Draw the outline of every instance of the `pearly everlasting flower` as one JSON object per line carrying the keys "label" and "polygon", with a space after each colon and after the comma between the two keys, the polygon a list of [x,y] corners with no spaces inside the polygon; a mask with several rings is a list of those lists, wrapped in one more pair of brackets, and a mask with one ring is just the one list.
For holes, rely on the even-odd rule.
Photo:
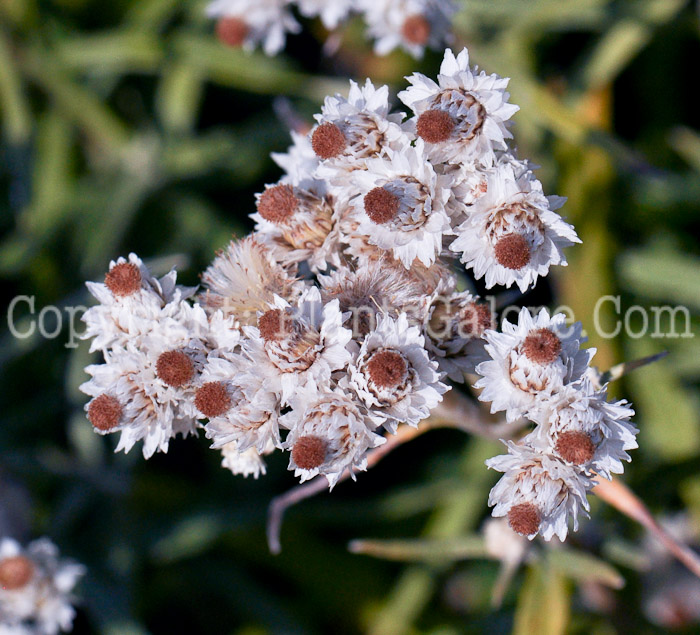
{"label": "pearly everlasting flower", "polygon": [[445,207],[450,194],[429,163],[422,158],[422,142],[418,140],[416,147],[408,147],[401,151],[387,150],[387,157],[367,160],[367,171],[357,173],[353,179],[354,207],[358,222],[357,232],[368,237],[368,242],[382,250],[391,252],[394,258],[401,261],[406,269],[410,269],[414,261],[418,259],[425,267],[430,267],[441,253],[444,236],[451,233],[451,225]]}
{"label": "pearly everlasting flower", "polygon": [[517,325],[504,320],[502,333],[488,329],[484,334],[487,344],[485,348],[491,358],[478,364],[475,371],[482,377],[474,386],[483,389],[478,399],[491,402],[491,412],[505,411],[508,421],[513,421],[527,414],[537,407],[544,396],[556,394],[563,386],[581,378],[596,349],[580,350],[580,345],[583,341],[580,322],[567,327],[565,314],[558,314],[551,317],[545,308],[534,319],[526,307],[520,311]]}
{"label": "pearly everlasting flower", "polygon": [[114,345],[124,346],[127,342],[146,335],[155,328],[160,316],[176,316],[184,301],[192,295],[197,289],[176,285],[176,271],[171,271],[160,279],[154,278],[138,256],[132,253],[127,259],[123,258],[111,262],[103,283],[87,282],[88,291],[98,300],[99,304],[88,309],[81,318],[87,327],[81,338],[86,339],[93,338],[89,352],[106,349]]}
{"label": "pearly everlasting flower", "polygon": [[321,300],[320,291],[315,287],[311,287],[304,292],[295,307],[278,296],[268,310],[259,315],[257,327],[244,327],[245,337],[241,344],[243,352],[254,364],[255,371],[263,376],[265,389],[280,395],[284,406],[296,390],[310,381],[322,386],[329,381],[333,371],[345,368],[351,357],[346,347],[352,336],[351,331],[342,326],[343,320],[338,301],[334,300],[324,305]]}
{"label": "pearly everlasting flower", "polygon": [[269,248],[254,234],[239,241],[231,241],[226,250],[218,253],[214,261],[202,275],[202,282],[207,290],[198,297],[203,306],[211,311],[220,309],[226,314],[232,315],[243,325],[255,324],[257,320],[257,312],[266,308],[278,296],[292,302],[301,292],[304,284],[291,277],[283,267],[274,260]]}
{"label": "pearly everlasting flower", "polygon": [[593,480],[557,458],[542,453],[524,444],[520,445],[507,441],[508,454],[495,457],[486,461],[487,466],[504,474],[490,492],[488,504],[494,507],[492,513],[494,517],[507,517],[511,528],[518,533],[531,539],[539,533],[546,540],[550,540],[555,534],[562,542],[567,536],[569,519],[573,520],[573,531],[578,530],[578,516],[582,511],[584,515],[589,508],[586,496],[594,484]]}
{"label": "pearly everlasting flower", "polygon": [[212,448],[220,448],[235,442],[238,452],[244,452],[252,446],[262,453],[270,447],[280,446],[280,437],[278,423],[280,400],[277,394],[264,389],[263,379],[252,364],[240,355],[224,357],[210,356],[199,378],[199,384],[194,395],[194,404],[198,412],[199,417],[208,419],[205,428],[206,436],[213,441]]}
{"label": "pearly everlasting flower", "polygon": [[442,396],[449,388],[440,381],[441,376],[437,371],[437,364],[430,359],[424,347],[424,338],[417,326],[409,326],[407,315],[402,313],[396,320],[388,316],[378,316],[377,327],[365,337],[355,359],[349,367],[349,385],[372,413],[387,419],[386,426],[393,431],[400,422],[416,427],[422,419],[429,417],[430,410],[442,400]]}
{"label": "pearly everlasting flower", "polygon": [[248,51],[261,44],[266,55],[274,55],[285,47],[286,33],[298,33],[301,28],[290,11],[288,0],[213,0],[207,7],[207,17],[218,19],[216,30],[218,38],[224,43],[233,47],[241,47]]}
{"label": "pearly everlasting flower", "polygon": [[490,556],[508,564],[516,565],[522,562],[528,550],[528,541],[521,535],[515,532],[509,527],[508,522],[505,518],[492,518],[486,520],[482,529],[486,551]]}
{"label": "pearly everlasting flower", "polygon": [[426,150],[431,161],[438,163],[471,163],[478,162],[488,166],[493,163],[495,150],[506,150],[506,140],[512,137],[506,123],[519,108],[508,103],[509,95],[505,90],[509,81],[494,75],[487,75],[469,67],[468,49],[463,49],[456,58],[451,50],[446,49],[437,83],[418,72],[406,78],[412,86],[398,94],[400,100],[416,113],[412,122],[418,136],[426,142]]}
{"label": "pearly everlasting flower", "polygon": [[340,266],[340,248],[336,214],[333,209],[333,200],[314,191],[281,182],[275,185],[268,186],[264,192],[257,197],[257,213],[250,216],[255,221],[258,239],[270,248],[272,256],[286,268],[303,261],[307,261],[312,271],[324,271],[330,266]]}
{"label": "pearly everlasting flower", "polygon": [[517,178],[513,165],[509,163],[502,163],[496,169],[488,173],[485,193],[475,200],[467,212],[467,219],[456,228],[457,237],[449,248],[460,255],[460,260],[473,270],[476,279],[485,278],[486,287],[490,288],[497,284],[509,287],[515,282],[523,293],[541,276],[546,276],[551,265],[567,265],[563,249],[580,241],[572,227],[553,211],[563,204],[564,198],[544,196],[540,182],[527,171]]}
{"label": "pearly everlasting flower", "polygon": [[626,401],[606,402],[606,389],[594,390],[589,379],[584,378],[563,388],[559,394],[543,401],[542,405],[530,416],[539,425],[528,437],[529,443],[590,474],[597,473],[610,480],[612,473],[619,474],[625,471],[621,462],[631,460],[626,451],[637,448],[635,437],[638,431],[628,420],[635,414]]}
{"label": "pearly everlasting flower", "polygon": [[167,452],[170,439],[179,434],[185,436],[195,433],[197,425],[193,400],[197,377],[206,362],[207,348],[201,339],[194,337],[193,333],[207,334],[208,321],[203,309],[187,305],[186,320],[163,319],[158,330],[142,340],[138,349],[129,343],[126,347],[116,347],[104,353],[105,363],[86,367],[86,371],[93,378],[79,387],[93,399],[84,407],[95,431],[103,435],[119,431],[121,435],[116,450],[128,452],[138,440],[144,440],[143,455],[149,459],[155,451]]}
{"label": "pearly everlasting flower", "polygon": [[326,28],[331,29],[337,28],[341,21],[345,20],[353,9],[355,2],[351,0],[298,0],[299,11],[303,16],[311,18],[315,17],[319,17]]}
{"label": "pearly everlasting flower", "polygon": [[84,566],[59,557],[58,549],[49,539],[43,538],[32,542],[24,549],[13,538],[1,538],[0,543],[0,633],[35,633],[39,635],[54,635],[60,631],[70,631],[75,614],[73,606],[75,599],[72,595],[73,588],[86,571]]}
{"label": "pearly everlasting flower", "polygon": [[473,373],[477,364],[488,359],[484,351],[485,341],[483,337],[486,330],[493,328],[493,317],[491,309],[477,297],[465,291],[448,294],[437,292],[432,297],[424,325],[425,346],[442,371],[452,380],[460,383],[464,382],[464,373]]}
{"label": "pearly everlasting flower", "polygon": [[365,160],[383,155],[390,148],[402,148],[409,142],[400,125],[403,115],[399,113],[389,114],[388,86],[376,88],[368,78],[365,85],[361,87],[351,80],[349,95],[345,98],[339,94],[325,99],[321,114],[315,116],[318,123],[311,132],[311,142],[314,152],[321,160],[315,176],[332,184],[343,184],[351,177],[349,173],[365,169]]}
{"label": "pearly everlasting flower", "polygon": [[452,0],[360,0],[359,4],[368,26],[368,33],[375,41],[374,51],[380,55],[385,55],[397,48],[402,48],[416,58],[422,58],[426,47],[440,49],[451,39],[451,20],[457,8]]}
{"label": "pearly everlasting flower", "polygon": [[382,422],[382,418],[369,413],[362,403],[355,399],[344,384],[333,389],[318,387],[312,380],[290,398],[291,411],[281,417],[280,424],[291,430],[283,446],[291,452],[289,470],[293,469],[302,482],[320,474],[325,475],[331,489],[347,468],[354,479],[354,470],[366,470],[366,451],[385,443],[385,438],[373,432]]}

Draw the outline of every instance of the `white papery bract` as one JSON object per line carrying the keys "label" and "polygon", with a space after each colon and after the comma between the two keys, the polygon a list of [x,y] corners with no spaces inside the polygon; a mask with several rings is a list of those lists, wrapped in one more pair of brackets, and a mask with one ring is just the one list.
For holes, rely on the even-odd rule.
{"label": "white papery bract", "polygon": [[[595,483],[592,479],[561,461],[524,444],[518,444],[508,441],[508,454],[495,457],[486,461],[487,466],[504,474],[490,492],[488,504],[494,507],[492,513],[494,517],[508,516],[512,528],[532,539],[539,533],[545,540],[549,540],[555,535],[562,541],[567,537],[569,518],[573,523],[573,531],[578,530],[578,513],[586,513],[589,508],[586,496]],[[533,523],[524,531],[512,511],[518,506],[533,506],[530,511],[536,512],[539,522]]]}
{"label": "white papery bract", "polygon": [[297,186],[313,189],[318,192],[325,193],[325,182],[314,178],[315,172],[319,164],[320,160],[313,150],[309,136],[293,130],[290,133],[293,143],[288,149],[286,153],[271,153],[271,158],[286,172],[281,181]]}
{"label": "white papery bract", "polygon": [[226,249],[218,253],[216,258],[202,275],[202,281],[206,289],[198,298],[208,311],[222,310],[226,315],[233,315],[241,325],[256,324],[258,311],[264,310],[278,296],[292,303],[299,295],[304,285],[289,274],[282,265],[275,261],[268,247],[253,233],[242,240],[230,242]]}
{"label": "white papery bract", "polygon": [[354,471],[366,469],[366,451],[383,444],[387,439],[373,431],[382,423],[383,418],[372,415],[344,384],[332,389],[317,385],[311,380],[290,398],[291,411],[281,417],[280,424],[290,430],[283,447],[291,452],[289,468],[295,470],[295,476],[301,477],[302,482],[320,474],[325,475],[331,489],[347,468],[354,480]]}
{"label": "white papery bract", "polygon": [[406,314],[401,313],[396,320],[389,316],[379,315],[377,327],[366,336],[355,359],[349,367],[349,385],[373,414],[386,418],[386,427],[394,431],[399,423],[415,426],[430,415],[430,411],[438,404],[449,387],[440,381],[441,376],[437,369],[437,363],[430,359],[424,347],[424,338],[417,326],[410,326]]}
{"label": "white papery bract", "polygon": [[73,588],[86,571],[85,567],[72,561],[59,558],[58,548],[46,537],[32,542],[25,548],[11,538],[1,538],[0,543],[0,570],[12,560],[24,569],[23,579],[15,579],[12,585],[6,587],[0,586],[0,633],[24,633],[40,635],[54,635],[60,631],[66,632],[71,630],[75,612],[73,606],[75,599],[72,594]]}
{"label": "white papery bract", "polygon": [[581,323],[566,326],[566,316],[560,313],[551,317],[545,308],[534,318],[526,307],[520,310],[517,325],[504,320],[502,333],[488,329],[484,334],[487,344],[485,348],[491,359],[477,364],[476,371],[481,377],[474,387],[483,389],[479,396],[480,401],[491,402],[491,412],[505,411],[508,421],[514,421],[528,414],[539,405],[543,397],[554,394],[565,385],[581,378],[596,349],[580,349],[580,344],[585,341],[581,334]]}
{"label": "white papery bract", "polygon": [[[345,191],[354,198],[354,207],[359,223],[356,232],[366,235],[369,243],[392,253],[394,258],[402,262],[406,269],[410,269],[414,261],[419,260],[425,267],[430,267],[442,251],[443,236],[452,233],[450,220],[444,208],[450,193],[436,174],[431,165],[422,158],[422,142],[418,140],[416,147],[408,147],[400,151],[387,150],[387,157],[367,160],[367,170],[355,174],[352,183]],[[381,195],[378,200],[373,197],[377,194]]]}
{"label": "white papery bract", "polygon": [[[343,185],[352,177],[351,172],[366,169],[365,163],[366,159],[378,157],[391,148],[401,149],[411,141],[405,135],[400,125],[403,117],[402,113],[389,114],[388,91],[387,85],[376,88],[368,78],[362,88],[351,79],[349,93],[347,99],[339,94],[326,97],[320,114],[314,116],[318,123],[311,133],[312,144],[317,154],[323,158],[316,171],[316,178],[327,181],[333,185]],[[324,148],[322,131],[318,132],[322,124],[331,124],[337,127],[344,140],[344,147],[338,146],[338,153],[324,158],[318,151]]]}
{"label": "white papery bract", "polygon": [[221,448],[234,442],[238,451],[243,452],[253,447],[262,452],[280,445],[280,437],[278,423],[280,400],[277,394],[264,389],[263,378],[249,360],[237,355],[227,358],[210,356],[199,380],[199,385],[194,402],[201,416],[209,418],[205,428],[206,437],[213,441],[212,448]]}
{"label": "white papery bract", "polygon": [[261,453],[255,447],[251,447],[246,450],[241,451],[235,441],[226,444],[221,447],[222,459],[222,467],[230,470],[235,475],[240,475],[245,477],[252,476],[256,480],[261,474],[266,475],[266,465],[263,456],[270,453],[275,449],[274,445],[268,447],[265,452]]}
{"label": "white papery bract", "polygon": [[496,150],[506,150],[506,140],[512,137],[506,123],[519,108],[508,103],[509,93],[505,90],[509,81],[496,75],[487,75],[470,67],[468,51],[464,48],[456,58],[451,50],[446,49],[437,82],[417,72],[406,78],[412,86],[399,93],[399,99],[415,112],[415,125],[420,134],[421,126],[418,119],[425,113],[433,110],[448,113],[452,130],[443,141],[425,145],[431,161],[438,163],[480,163],[487,166],[494,162]]}
{"label": "white papery bract", "polygon": [[206,12],[209,17],[222,19],[233,18],[240,20],[244,26],[245,35],[240,44],[245,50],[252,50],[260,44],[267,55],[274,55],[284,48],[286,40],[286,33],[298,33],[301,28],[289,9],[289,0],[213,0],[207,7]]}
{"label": "white papery bract", "polygon": [[351,357],[346,347],[352,336],[351,331],[343,327],[343,320],[338,301],[334,300],[324,305],[318,288],[310,287],[304,292],[294,307],[278,296],[265,314],[271,311],[278,312],[279,333],[273,333],[274,337],[266,337],[259,327],[244,327],[245,338],[241,341],[242,351],[254,365],[255,371],[263,376],[265,389],[280,395],[282,405],[286,405],[296,390],[310,381],[323,386],[329,382],[333,371],[346,367]]}
{"label": "white papery bract", "polygon": [[541,276],[546,276],[551,265],[567,265],[563,249],[580,241],[574,229],[552,210],[560,208],[564,201],[561,197],[545,197],[540,183],[529,171],[517,175],[512,163],[507,162],[486,173],[485,193],[475,200],[466,212],[466,218],[456,229],[457,238],[450,244],[450,250],[459,254],[462,262],[473,271],[476,279],[485,278],[486,287],[491,288],[497,284],[509,287],[515,282],[523,293]]}
{"label": "white papery bract", "polygon": [[607,402],[607,389],[595,390],[587,377],[565,387],[556,395],[544,400],[539,408],[531,414],[531,418],[539,425],[527,438],[529,443],[590,474],[597,473],[608,479],[612,478],[611,474],[621,474],[624,470],[622,462],[631,460],[627,452],[638,447],[636,440],[637,428],[628,420],[635,414],[625,401]]}
{"label": "white papery bract", "polygon": [[368,26],[368,35],[375,40],[374,51],[379,55],[385,55],[398,48],[402,48],[416,58],[422,58],[426,48],[441,49],[451,38],[451,20],[457,8],[452,0],[359,0],[358,4],[363,13]]}

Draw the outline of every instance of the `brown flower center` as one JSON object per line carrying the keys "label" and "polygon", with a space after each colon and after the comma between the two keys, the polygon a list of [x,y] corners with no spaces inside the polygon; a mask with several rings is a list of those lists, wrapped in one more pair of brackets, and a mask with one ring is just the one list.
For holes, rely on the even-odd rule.
{"label": "brown flower center", "polygon": [[408,370],[408,364],[405,358],[400,352],[393,350],[381,350],[372,354],[367,362],[366,366],[371,382],[376,386],[382,388],[394,388],[399,386],[405,381]]}
{"label": "brown flower center", "polygon": [[326,441],[316,436],[303,436],[297,440],[292,449],[292,458],[295,464],[301,469],[310,470],[323,464],[325,460],[327,445]]}
{"label": "brown flower center", "polygon": [[0,561],[0,588],[10,591],[20,589],[26,586],[32,579],[34,572],[34,566],[31,560],[24,556],[19,555],[6,558]]}
{"label": "brown flower center", "polygon": [[262,314],[258,319],[258,328],[262,339],[268,342],[283,340],[289,336],[293,327],[293,320],[282,309],[271,309]]}
{"label": "brown flower center", "polygon": [[173,387],[180,387],[188,383],[194,377],[194,367],[192,362],[188,355],[181,351],[169,351],[161,354],[158,359],[156,365],[156,374],[166,384]]}
{"label": "brown flower center", "polygon": [[105,284],[115,297],[125,297],[133,294],[141,289],[141,274],[138,266],[133,263],[120,263],[111,268],[105,277]]}
{"label": "brown flower center", "polygon": [[427,44],[431,31],[431,25],[424,15],[416,14],[408,17],[404,22],[402,26],[402,35],[405,41],[411,44],[415,44],[421,46]]}
{"label": "brown flower center", "polygon": [[582,465],[587,463],[593,458],[595,451],[595,446],[590,436],[584,432],[574,430],[572,431],[566,431],[560,434],[555,445],[555,452],[563,459],[568,462],[578,465]]}
{"label": "brown flower center", "polygon": [[113,396],[106,394],[102,394],[92,400],[88,406],[88,418],[92,425],[97,429],[104,432],[109,431],[118,426],[123,411],[120,402]]}
{"label": "brown flower center", "polygon": [[313,150],[318,157],[322,159],[328,159],[339,155],[346,147],[347,143],[344,134],[337,125],[329,122],[327,122],[318,126],[312,135],[311,141]]}
{"label": "brown flower center", "polygon": [[517,533],[524,536],[529,536],[538,532],[541,521],[540,513],[537,507],[531,503],[523,503],[512,506],[508,512],[507,516],[510,527]]}
{"label": "brown flower center", "polygon": [[417,123],[417,135],[429,143],[438,143],[446,141],[451,135],[454,128],[454,122],[449,113],[443,110],[435,109],[431,109],[422,113],[419,117]]}
{"label": "brown flower center", "polygon": [[242,18],[232,16],[219,19],[216,26],[216,34],[219,41],[228,46],[235,48],[241,47],[249,33],[249,26]]}
{"label": "brown flower center", "polygon": [[530,246],[526,238],[520,234],[512,233],[504,236],[497,242],[494,248],[495,258],[500,265],[512,270],[519,270],[526,266],[531,260]]}
{"label": "brown flower center", "polygon": [[560,353],[562,348],[561,341],[557,335],[547,328],[542,328],[531,331],[525,339],[522,345],[522,353],[531,361],[536,364],[543,365],[549,364],[556,360]]}
{"label": "brown flower center", "polygon": [[218,381],[206,383],[197,389],[195,396],[195,406],[204,416],[210,419],[221,415],[228,411],[232,404],[231,399],[225,384]]}
{"label": "brown flower center", "polygon": [[397,216],[399,209],[399,199],[389,191],[382,187],[376,187],[364,196],[364,208],[367,214],[372,221],[377,224],[383,224],[392,220]]}
{"label": "brown flower center", "polygon": [[266,189],[262,194],[257,204],[258,211],[263,218],[271,222],[278,224],[286,223],[294,215],[299,203],[299,199],[295,196],[294,189],[291,185],[281,184]]}
{"label": "brown flower center", "polygon": [[462,312],[460,323],[459,322],[460,335],[470,337],[480,337],[485,330],[492,328],[492,317],[491,312],[487,304],[474,302],[467,306]]}

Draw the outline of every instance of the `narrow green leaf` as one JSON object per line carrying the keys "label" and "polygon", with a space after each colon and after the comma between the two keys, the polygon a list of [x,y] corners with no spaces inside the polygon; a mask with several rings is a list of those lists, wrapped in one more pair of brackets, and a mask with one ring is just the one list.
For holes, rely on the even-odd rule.
{"label": "narrow green leaf", "polygon": [[557,570],[542,563],[537,563],[529,568],[527,575],[519,596],[515,616],[513,635],[556,635],[564,633],[568,624],[570,611],[569,592],[565,579]]}
{"label": "narrow green leaf", "polygon": [[407,562],[415,562],[442,563],[474,558],[489,558],[482,536],[472,535],[450,540],[354,540],[349,545],[349,550],[354,553],[361,554],[383,559]]}
{"label": "narrow green leaf", "polygon": [[620,589],[625,585],[625,580],[617,570],[610,564],[590,554],[568,548],[549,550],[547,557],[550,565],[572,580],[579,582],[596,582],[615,589]]}

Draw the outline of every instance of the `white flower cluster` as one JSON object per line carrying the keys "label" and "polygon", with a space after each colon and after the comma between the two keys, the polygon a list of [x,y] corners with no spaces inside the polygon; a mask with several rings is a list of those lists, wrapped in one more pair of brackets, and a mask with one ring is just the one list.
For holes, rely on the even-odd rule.
{"label": "white flower cluster", "polygon": [[[145,458],[167,449],[170,438],[202,429],[223,456],[223,465],[235,473],[256,476],[265,471],[264,456],[277,449],[290,453],[289,467],[303,480],[324,474],[332,487],[344,473],[366,468],[367,451],[380,445],[402,424],[417,426],[438,405],[451,382],[464,382],[466,373],[482,373],[482,395],[511,420],[525,415],[543,422],[528,442],[528,457],[515,445],[507,465],[497,459],[492,467],[508,469],[511,499],[499,502],[495,515],[504,515],[519,505],[531,505],[546,536],[558,512],[533,496],[557,495],[572,512],[584,503],[589,474],[616,471],[634,439],[620,421],[628,414],[623,404],[606,404],[604,394],[593,391],[583,375],[591,357],[579,348],[579,332],[564,337],[562,320],[540,316],[533,327],[523,315],[519,329],[495,333],[491,308],[476,296],[458,288],[457,258],[490,288],[497,284],[527,289],[554,264],[566,264],[562,249],[578,241],[575,231],[555,211],[563,199],[545,196],[529,165],[508,151],[509,120],[518,108],[508,103],[505,79],[470,68],[466,48],[457,57],[447,49],[437,82],[415,73],[399,97],[413,113],[390,113],[387,87],[351,84],[349,96],[328,97],[308,136],[295,133],[288,153],[272,155],[286,174],[258,195],[254,232],[223,249],[202,276],[203,289],[192,302],[194,290],[176,285],[174,271],[158,281],[134,254],[111,263],[103,284],[88,283],[99,304],[85,313],[86,335],[105,360],[86,369],[92,378],[81,387],[92,398],[85,408],[97,433],[122,433],[116,450],[128,450],[141,439]],[[525,460],[536,461],[528,473],[548,484],[544,489],[518,484]],[[581,474],[554,493],[546,476]],[[583,435],[591,456],[578,460]],[[558,347],[554,356],[543,362],[548,347]]]}
{"label": "white flower cluster", "polygon": [[451,20],[456,11],[455,0],[212,0],[207,8],[207,16],[217,19],[216,32],[219,39],[227,45],[251,50],[260,45],[267,55],[274,55],[284,48],[287,33],[300,33],[301,26],[294,16],[293,9],[306,18],[318,18],[329,31],[337,28],[354,14],[362,15],[368,27],[368,34],[375,42],[375,52],[383,56],[400,47],[415,57],[422,57],[426,47],[440,50],[451,38]]}
{"label": "white flower cluster", "polygon": [[61,631],[70,631],[75,614],[71,592],[77,582],[85,573],[85,567],[70,561],[59,559],[58,550],[52,542],[45,538],[31,542],[25,549],[12,538],[1,538],[0,543],[0,634],[5,635],[53,635]]}
{"label": "white flower cluster", "polygon": [[550,317],[545,308],[535,318],[523,307],[517,325],[504,321],[502,334],[492,330],[485,332],[486,350],[490,357],[475,368],[481,377],[475,386],[482,389],[479,399],[491,402],[491,412],[504,412],[509,423],[524,418],[536,423],[535,428],[518,443],[507,442],[508,454],[489,459],[486,465],[505,474],[490,492],[489,502],[496,517],[507,516],[511,529],[533,539],[539,532],[547,541],[556,534],[562,542],[566,538],[570,516],[576,531],[578,513],[588,510],[587,493],[594,487],[596,474],[610,479],[612,473],[623,473],[622,461],[630,461],[627,451],[636,448],[636,429],[629,421],[634,412],[625,401],[608,402],[605,388],[595,389],[588,365],[596,349],[582,349],[581,323],[567,327],[563,313]]}

